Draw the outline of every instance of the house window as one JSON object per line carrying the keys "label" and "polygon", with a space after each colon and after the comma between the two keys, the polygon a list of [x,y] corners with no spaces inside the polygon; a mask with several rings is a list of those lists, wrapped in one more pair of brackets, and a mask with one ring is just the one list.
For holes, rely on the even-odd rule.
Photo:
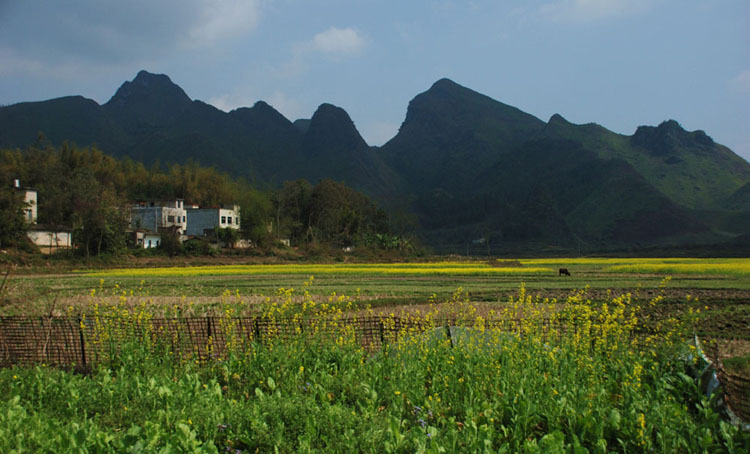
{"label": "house window", "polygon": [[183,216],[182,219],[183,223],[187,222],[186,221],[186,216]]}
{"label": "house window", "polygon": [[148,240],[148,247],[150,248],[152,245],[152,241],[150,240]]}
{"label": "house window", "polygon": [[226,216],[221,216],[221,224],[226,224]]}
{"label": "house window", "polygon": [[230,216],[231,217],[227,217],[227,222],[230,226],[232,223],[232,217]]}
{"label": "house window", "polygon": [[174,223],[175,221],[175,217],[172,215],[168,215],[167,217],[167,221],[170,223]]}

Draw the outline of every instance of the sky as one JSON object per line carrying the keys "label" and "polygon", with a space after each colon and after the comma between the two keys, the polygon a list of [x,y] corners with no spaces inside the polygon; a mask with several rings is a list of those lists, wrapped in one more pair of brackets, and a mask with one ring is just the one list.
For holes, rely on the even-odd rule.
{"label": "sky", "polygon": [[750,3],[746,0],[400,0],[0,0],[0,104],[5,105],[78,94],[104,104],[124,81],[133,79],[140,69],[167,75],[189,95],[226,111],[265,100],[291,120],[311,117],[318,105],[326,102],[345,108],[369,145],[382,145],[397,133],[410,100],[444,77],[545,120],[557,112],[573,123],[595,122],[615,132],[631,135],[639,125],[655,125],[674,118],[687,130],[700,129],[750,161]]}

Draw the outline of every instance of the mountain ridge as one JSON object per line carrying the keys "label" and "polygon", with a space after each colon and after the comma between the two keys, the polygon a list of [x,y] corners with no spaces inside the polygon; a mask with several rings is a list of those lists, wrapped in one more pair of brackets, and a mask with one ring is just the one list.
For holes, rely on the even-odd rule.
{"label": "mountain ridge", "polygon": [[[750,164],[700,130],[686,131],[676,120],[667,120],[656,126],[639,126],[632,135],[617,134],[596,123],[573,124],[557,113],[546,121],[444,78],[409,101],[406,114],[397,134],[380,147],[368,146],[345,109],[323,102],[309,119],[289,120],[265,101],[225,112],[201,101],[192,99],[166,75],[140,71],[133,80],[124,82],[103,106],[80,95],[0,107],[0,147],[24,147],[36,141],[40,131],[54,144],[68,140],[83,145],[96,144],[112,156],[127,156],[146,163],[195,161],[247,178],[262,188],[274,188],[285,180],[333,178],[365,192],[384,206],[418,220],[405,229],[419,232],[431,244],[458,251],[477,238],[493,238],[501,244],[533,244],[557,247],[586,244],[595,247],[638,247],[683,240],[712,243],[747,234],[744,222],[733,228],[730,221],[750,209]],[[715,222],[704,213],[717,213]]]}

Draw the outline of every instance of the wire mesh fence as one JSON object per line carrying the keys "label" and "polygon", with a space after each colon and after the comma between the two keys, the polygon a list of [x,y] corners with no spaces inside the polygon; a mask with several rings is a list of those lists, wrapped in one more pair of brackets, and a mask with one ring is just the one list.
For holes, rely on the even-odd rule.
{"label": "wire mesh fence", "polygon": [[[476,322],[455,317],[430,320],[401,317],[382,317],[378,316],[325,319],[316,318],[280,319],[261,317],[213,317],[151,318],[145,319],[109,317],[15,317],[0,317],[0,366],[43,364],[66,367],[89,367],[98,363],[108,363],[123,353],[129,342],[136,342],[156,353],[160,351],[182,358],[201,360],[226,357],[228,351],[250,343],[263,344],[300,338],[306,334],[335,338],[344,335],[351,338],[367,352],[376,352],[406,333],[411,335],[449,327],[478,327],[509,333],[521,333],[528,320],[512,319],[484,320],[477,326]],[[724,389],[726,403],[743,420],[750,421],[750,379],[725,371],[719,363],[717,368],[719,379]],[[560,336],[576,330],[576,325],[563,319],[546,319],[535,322],[534,332]],[[454,329],[447,329],[444,332],[450,340]]]}

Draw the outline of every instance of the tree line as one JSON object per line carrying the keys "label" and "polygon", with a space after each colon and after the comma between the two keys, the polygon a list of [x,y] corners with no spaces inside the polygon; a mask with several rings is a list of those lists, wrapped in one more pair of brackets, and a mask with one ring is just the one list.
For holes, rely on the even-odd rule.
{"label": "tree line", "polygon": [[23,194],[12,186],[17,178],[23,186],[38,190],[38,223],[67,226],[73,229],[73,240],[78,252],[87,256],[106,253],[117,254],[125,250],[131,203],[136,201],[180,199],[203,206],[239,205],[241,224],[239,235],[262,247],[288,238],[293,245],[323,243],[342,247],[364,245],[388,248],[404,246],[390,231],[387,214],[365,195],[339,182],[324,180],[314,185],[304,180],[286,182],[278,189],[260,190],[248,182],[190,160],[182,164],[162,164],[157,162],[148,167],[127,157],[120,159],[107,155],[96,147],[80,147],[66,143],[58,147],[39,142],[23,150],[0,149],[0,247],[18,246],[24,243],[26,224],[23,218]]}

